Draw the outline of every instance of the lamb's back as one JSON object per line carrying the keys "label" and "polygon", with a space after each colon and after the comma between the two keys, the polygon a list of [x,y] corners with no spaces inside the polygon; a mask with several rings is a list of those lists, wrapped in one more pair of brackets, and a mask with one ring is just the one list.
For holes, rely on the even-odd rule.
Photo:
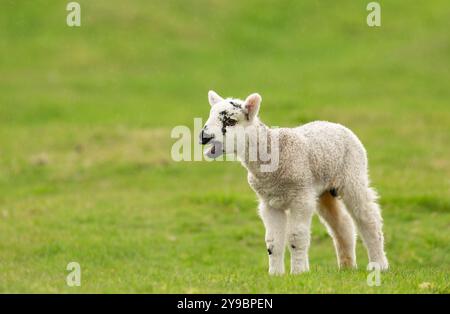
{"label": "lamb's back", "polygon": [[333,185],[335,181],[339,181],[339,177],[345,175],[345,171],[350,167],[359,171],[365,172],[367,162],[366,153],[364,148],[357,136],[349,129],[342,125],[325,121],[314,121],[292,129],[292,132],[299,138],[301,150],[299,153],[303,154],[302,163],[307,160],[308,166],[316,180],[327,185]]}

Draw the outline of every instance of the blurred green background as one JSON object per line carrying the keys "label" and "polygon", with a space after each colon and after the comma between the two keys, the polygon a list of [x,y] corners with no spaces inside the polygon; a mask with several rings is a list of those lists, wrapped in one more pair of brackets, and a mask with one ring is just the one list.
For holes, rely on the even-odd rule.
{"label": "blurred green background", "polygon": [[[0,0],[0,292],[180,292],[367,293],[392,292],[449,293],[450,265],[450,36],[450,4],[447,0],[425,1],[380,1],[382,27],[367,27],[367,1],[215,1],[81,0],[81,27],[66,26],[66,1],[24,1]],[[177,125],[193,126],[193,118],[208,116],[207,92],[210,88],[225,96],[243,97],[258,91],[263,98],[260,116],[268,125],[292,126],[318,119],[343,123],[358,135],[368,150],[372,182],[381,195],[390,271],[382,275],[381,287],[369,287],[366,283],[367,256],[361,243],[357,244],[359,271],[337,271],[332,241],[315,218],[310,256],[311,272],[300,276],[268,277],[263,227],[256,213],[256,197],[246,183],[246,172],[238,163],[174,162],[170,156],[170,130]],[[81,288],[66,286],[66,265],[73,260],[81,264],[82,274]]]}

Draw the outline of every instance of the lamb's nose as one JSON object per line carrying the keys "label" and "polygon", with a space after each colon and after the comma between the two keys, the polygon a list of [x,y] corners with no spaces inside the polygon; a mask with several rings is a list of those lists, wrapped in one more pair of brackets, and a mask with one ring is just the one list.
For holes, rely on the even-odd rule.
{"label": "lamb's nose", "polygon": [[200,144],[204,145],[211,141],[214,137],[215,136],[207,134],[203,129],[200,134]]}

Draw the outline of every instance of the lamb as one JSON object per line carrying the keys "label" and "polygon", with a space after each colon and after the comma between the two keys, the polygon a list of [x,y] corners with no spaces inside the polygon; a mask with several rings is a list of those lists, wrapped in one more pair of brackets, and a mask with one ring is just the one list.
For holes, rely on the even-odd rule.
{"label": "lamb", "polygon": [[[213,91],[209,91],[208,96],[211,108],[209,117],[200,134],[200,143],[212,145],[205,155],[211,158],[217,158],[224,154],[234,154],[248,171],[248,182],[259,198],[259,213],[266,230],[265,239],[269,260],[269,275],[284,275],[284,255],[287,240],[291,258],[291,274],[298,274],[309,270],[308,250],[310,245],[310,227],[312,217],[315,211],[333,239],[339,268],[356,268],[355,249],[356,239],[355,224],[367,250],[370,262],[378,264],[381,270],[388,270],[388,262],[384,249],[384,239],[382,229],[382,219],[376,193],[369,185],[367,158],[365,148],[354,133],[342,125],[321,121],[316,121],[294,128],[281,128],[271,129],[260,121],[258,114],[262,98],[256,93],[249,95],[245,101],[231,98],[223,98]],[[257,158],[251,158],[250,151],[259,145],[271,152],[277,150],[279,159],[276,168],[271,171],[263,171],[262,166],[268,162]],[[243,149],[239,149],[239,145],[235,145],[235,138],[245,138]],[[250,138],[254,133],[267,136],[265,141],[259,135],[255,141]]]}

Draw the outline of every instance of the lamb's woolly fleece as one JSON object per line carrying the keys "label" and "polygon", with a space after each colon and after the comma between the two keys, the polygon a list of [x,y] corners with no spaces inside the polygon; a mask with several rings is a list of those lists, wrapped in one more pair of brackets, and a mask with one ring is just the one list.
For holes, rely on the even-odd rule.
{"label": "lamb's woolly fleece", "polygon": [[[270,129],[259,120],[257,115],[261,98],[257,93],[248,97],[246,101],[238,101],[247,116],[250,109],[256,112],[244,129],[256,128],[260,131],[279,138],[279,166],[272,172],[261,172],[261,161],[249,161],[248,154],[237,155],[248,172],[248,182],[259,198],[259,212],[266,228],[266,243],[269,256],[269,274],[284,274],[284,255],[286,239],[291,253],[291,273],[298,273],[309,270],[308,250],[310,241],[310,230],[311,218],[314,212],[318,213],[334,240],[339,267],[356,267],[355,252],[355,223],[368,251],[369,259],[374,268],[384,270],[388,268],[388,262],[384,252],[384,243],[380,210],[376,200],[376,193],[369,186],[366,151],[357,136],[347,128],[339,124],[321,121],[312,122],[299,127]],[[222,98],[216,94],[210,94],[210,102],[212,106],[217,102],[226,107]],[[272,149],[268,140],[268,150]],[[209,121],[214,121],[214,117],[210,117]]]}

